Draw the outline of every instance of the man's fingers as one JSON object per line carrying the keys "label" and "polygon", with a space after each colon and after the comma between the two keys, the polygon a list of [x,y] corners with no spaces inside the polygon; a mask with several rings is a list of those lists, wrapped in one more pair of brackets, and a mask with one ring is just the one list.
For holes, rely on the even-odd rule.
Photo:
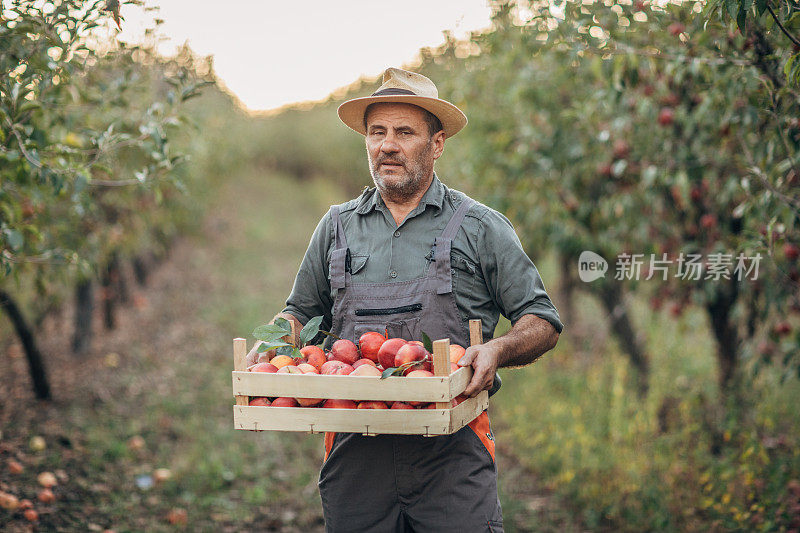
{"label": "man's fingers", "polygon": [[487,387],[487,380],[488,370],[484,368],[476,368],[473,376],[470,382],[464,392],[464,395],[470,397],[474,397],[489,386],[490,384]]}
{"label": "man's fingers", "polygon": [[457,364],[462,367],[471,365],[478,353],[477,348],[473,347],[468,347],[466,350],[465,355],[459,360]]}

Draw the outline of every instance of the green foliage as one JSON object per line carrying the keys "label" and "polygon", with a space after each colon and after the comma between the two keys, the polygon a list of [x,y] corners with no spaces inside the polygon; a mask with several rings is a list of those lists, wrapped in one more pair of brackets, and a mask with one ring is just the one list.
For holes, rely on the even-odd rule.
{"label": "green foliage", "polygon": [[119,14],[105,9],[103,2],[86,3],[81,1],[41,2],[21,0],[6,7],[0,17],[0,253],[0,283],[25,292],[35,287],[38,302],[63,297],[63,285],[96,273],[115,256],[128,256],[163,248],[187,221],[191,203],[181,196],[186,192],[185,156],[178,147],[189,124],[179,110],[205,86],[213,83],[210,66],[198,60],[186,48],[172,58],[160,58],[149,45],[134,46],[99,40],[96,32]]}

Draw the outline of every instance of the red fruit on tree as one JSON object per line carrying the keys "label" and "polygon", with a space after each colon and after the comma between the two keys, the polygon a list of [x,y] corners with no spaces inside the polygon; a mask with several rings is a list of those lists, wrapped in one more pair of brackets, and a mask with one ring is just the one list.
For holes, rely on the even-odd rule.
{"label": "red fruit on tree", "polygon": [[794,261],[800,257],[800,248],[793,243],[786,243],[783,247],[784,254],[787,259]]}
{"label": "red fruit on tree", "polygon": [[791,331],[791,326],[787,321],[782,321],[775,325],[773,329],[774,333],[779,336],[783,336],[788,335]]}
{"label": "red fruit on tree", "polygon": [[700,221],[700,226],[707,230],[712,229],[716,226],[717,222],[715,215],[708,213],[701,216]]}
{"label": "red fruit on tree", "polygon": [[686,30],[685,25],[679,22],[676,22],[669,25],[667,29],[669,33],[673,36],[678,36]]}
{"label": "red fruit on tree", "polygon": [[660,110],[658,117],[658,123],[662,126],[668,126],[673,124],[674,120],[674,109],[667,107],[665,107]]}

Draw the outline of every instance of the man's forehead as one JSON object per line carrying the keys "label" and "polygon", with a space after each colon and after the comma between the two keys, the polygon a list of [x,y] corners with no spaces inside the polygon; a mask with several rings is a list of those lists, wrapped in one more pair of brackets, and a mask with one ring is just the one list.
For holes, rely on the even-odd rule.
{"label": "man's forehead", "polygon": [[370,105],[365,112],[365,120],[368,126],[373,123],[377,122],[392,121],[402,121],[410,123],[418,123],[423,124],[425,121],[425,110],[418,106],[412,104],[392,102],[393,103],[375,103]]}

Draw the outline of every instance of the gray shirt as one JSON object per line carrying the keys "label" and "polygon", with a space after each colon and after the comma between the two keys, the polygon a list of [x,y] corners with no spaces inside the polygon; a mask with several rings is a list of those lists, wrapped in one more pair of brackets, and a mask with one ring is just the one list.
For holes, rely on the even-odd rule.
{"label": "gray shirt", "polygon": [[[454,295],[462,321],[477,318],[482,320],[485,341],[491,338],[501,314],[514,323],[525,314],[532,314],[550,322],[559,334],[563,328],[557,311],[547,294],[537,269],[525,252],[509,220],[495,210],[476,202],[468,211],[461,228],[452,244],[451,259]],[[341,205],[341,217],[351,254],[352,282],[381,283],[408,280],[425,276],[432,257],[431,252],[435,237],[441,233],[465,195],[444,185],[436,175],[418,205],[398,227],[376,188],[366,189],[360,196]],[[332,320],[331,312],[335,293],[330,286],[329,263],[334,244],[333,227],[329,211],[315,229],[283,311],[296,317],[304,324],[313,316],[323,315],[322,329],[329,330]]]}

